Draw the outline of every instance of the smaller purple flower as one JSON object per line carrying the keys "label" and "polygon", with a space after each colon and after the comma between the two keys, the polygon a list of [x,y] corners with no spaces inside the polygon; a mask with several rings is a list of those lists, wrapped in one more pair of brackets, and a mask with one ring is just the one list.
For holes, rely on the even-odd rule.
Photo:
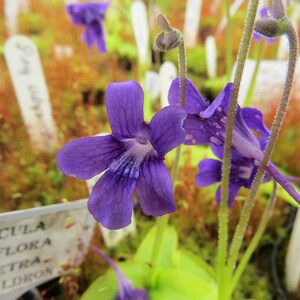
{"label": "smaller purple flower", "polygon": [[102,23],[105,17],[106,10],[109,4],[110,3],[74,3],[76,4],[71,4],[66,7],[68,14],[72,17],[72,22],[76,25],[86,26],[85,30],[82,37],[84,43],[89,47],[96,43],[99,53],[106,53],[106,47],[104,37],[104,29]]}
{"label": "smaller purple flower", "polygon": [[[198,145],[209,144],[214,148],[219,147],[223,149],[225,142],[227,121],[229,113],[229,105],[233,90],[233,83],[228,83],[214,101],[210,104],[203,98],[191,81],[187,78],[186,87],[185,108],[188,114],[187,118],[184,122],[184,127],[186,131],[186,135],[184,143],[187,145]],[[240,170],[240,166],[253,165],[259,165],[262,160],[264,151],[269,137],[270,131],[263,122],[263,114],[257,109],[248,107],[242,108],[238,106],[233,130],[232,147],[233,153],[240,159],[236,159],[236,165],[231,166],[233,172]],[[284,175],[283,176],[272,162],[268,162],[266,169],[269,174],[300,204],[300,196]],[[171,105],[179,106],[180,100],[180,96],[179,77],[172,82],[169,92],[169,101]],[[240,186],[247,186],[252,180],[251,176],[246,178],[247,182],[240,183]],[[248,167],[247,174],[253,173],[254,169]],[[215,177],[215,182],[219,181],[219,177]],[[232,191],[232,195],[237,194]],[[223,156],[218,155],[219,159]],[[235,178],[239,181],[240,177]],[[260,136],[258,139],[256,135]]]}
{"label": "smaller purple flower", "polygon": [[114,300],[149,300],[149,298],[146,290],[144,289],[135,289],[133,288],[133,284],[130,280],[126,278],[117,266],[115,262],[101,250],[93,246],[93,250],[102,256],[107,262],[114,271],[117,277],[118,288],[119,288],[118,292]]}
{"label": "smaller purple flower", "polygon": [[[269,9],[266,7],[262,7],[259,12],[260,18],[268,18],[269,16]],[[264,37],[260,34],[255,31],[253,33],[253,40],[256,42],[258,42],[264,39],[266,37]],[[268,44],[273,44],[276,40],[278,38],[267,38],[266,40]]]}
{"label": "smaller purple flower", "polygon": [[134,188],[136,187],[137,197],[142,210],[146,215],[159,216],[174,212],[175,207],[172,181],[169,172],[164,163],[164,155],[183,142],[185,134],[183,127],[183,122],[186,117],[186,111],[182,108],[171,106],[164,108],[157,113],[148,124],[144,121],[143,112],[143,91],[137,82],[133,81],[118,83],[111,83],[106,90],[106,106],[112,131],[112,135],[80,138],[67,143],[56,155],[57,164],[62,173],[81,179],[87,180],[102,172],[107,170],[94,186],[88,202],[88,208],[93,217],[105,227],[112,229],[118,229],[130,225],[134,203],[133,198]]}
{"label": "smaller purple flower", "polygon": [[[231,167],[229,185],[229,195],[228,206],[231,207],[236,196],[240,188],[243,187],[250,189],[255,176],[258,169],[258,166],[254,159],[244,157],[233,151],[232,154]],[[201,187],[206,187],[221,181],[222,171],[222,161],[213,159],[204,159],[198,164],[199,170],[196,176],[196,184]],[[214,153],[219,159],[223,160],[223,147],[211,146]],[[216,194],[216,199],[219,205],[220,204],[221,196],[221,186],[218,187]],[[266,173],[264,177],[263,184],[271,179],[270,173]]]}

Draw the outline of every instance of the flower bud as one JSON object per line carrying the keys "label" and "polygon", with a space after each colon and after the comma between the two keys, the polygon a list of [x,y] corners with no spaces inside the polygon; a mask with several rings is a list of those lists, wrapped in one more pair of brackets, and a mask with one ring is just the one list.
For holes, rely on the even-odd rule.
{"label": "flower bud", "polygon": [[274,38],[284,34],[287,32],[288,24],[288,20],[286,19],[278,20],[267,18],[262,18],[264,19],[257,20],[254,25],[254,28],[255,32],[263,36],[270,38]]}
{"label": "flower bud", "polygon": [[168,51],[177,47],[182,43],[183,39],[182,35],[180,31],[171,27],[166,17],[161,14],[160,14],[157,19],[158,24],[161,29],[163,32],[158,35],[155,39],[154,46],[153,45],[154,50],[163,52]]}
{"label": "flower bud", "polygon": [[165,52],[175,48],[180,45],[182,41],[182,37],[181,33],[177,30],[176,29],[172,29],[172,31],[168,32],[163,32],[158,35],[155,40],[154,45],[154,50],[157,50]]}

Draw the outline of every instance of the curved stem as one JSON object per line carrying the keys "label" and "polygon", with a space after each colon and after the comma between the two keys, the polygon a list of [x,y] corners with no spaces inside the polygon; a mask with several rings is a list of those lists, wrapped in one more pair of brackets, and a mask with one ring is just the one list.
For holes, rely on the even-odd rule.
{"label": "curved stem", "polygon": [[219,299],[225,300],[223,290],[226,290],[226,282],[230,279],[227,275],[225,271],[227,255],[228,233],[228,205],[229,183],[230,172],[231,154],[231,147],[233,134],[234,122],[237,107],[237,103],[241,80],[244,67],[249,48],[256,14],[259,0],[251,0],[248,5],[248,9],[245,26],[239,49],[237,61],[237,67],[234,80],[234,85],[233,94],[230,103],[228,121],[226,131],[226,138],[224,148],[224,155],[222,172],[221,193],[221,201],[219,213],[219,230],[218,253],[218,265],[219,287]]}
{"label": "curved stem", "polygon": [[233,272],[241,245],[250,216],[253,207],[255,202],[255,198],[260,184],[261,184],[267,165],[270,158],[280,131],[284,118],[289,99],[292,84],[294,76],[296,62],[298,49],[297,39],[297,35],[291,23],[286,19],[288,25],[286,33],[289,41],[289,56],[287,76],[280,104],[277,110],[275,118],[272,127],[271,134],[269,138],[268,144],[253,182],[249,195],[243,208],[238,226],[236,228],[233,240],[231,245],[228,265],[230,272]]}
{"label": "curved stem", "polygon": [[272,214],[276,201],[276,191],[277,189],[276,182],[274,179],[274,187],[267,206],[261,218],[261,220],[256,232],[251,241],[238,266],[234,274],[231,284],[231,293],[233,292],[252,255],[257,247],[258,244],[266,228],[268,222]]}
{"label": "curved stem", "polygon": [[256,85],[257,76],[259,68],[263,55],[266,43],[266,39],[262,39],[264,40],[260,41],[259,47],[256,60],[254,71],[252,77],[250,81],[250,85],[248,90],[247,93],[243,107],[244,106],[246,107],[251,105],[252,97],[253,97],[254,89]]}
{"label": "curved stem", "polygon": [[[164,234],[167,226],[168,225],[169,215],[165,215],[157,218],[156,227],[156,233],[152,251],[151,262],[153,266],[157,265],[158,261]],[[186,59],[186,54],[183,40],[182,42],[178,47],[178,64],[180,80],[180,104],[183,108],[185,104],[185,83],[187,66]],[[171,172],[171,176],[174,187],[177,176],[181,151],[181,144],[176,149],[174,163]]]}

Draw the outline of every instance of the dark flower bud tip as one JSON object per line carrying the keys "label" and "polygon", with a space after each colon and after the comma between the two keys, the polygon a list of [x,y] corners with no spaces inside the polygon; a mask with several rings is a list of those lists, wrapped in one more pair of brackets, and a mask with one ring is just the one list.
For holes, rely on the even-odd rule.
{"label": "dark flower bud tip", "polygon": [[285,19],[281,20],[270,19],[268,18],[262,18],[264,19],[257,20],[254,25],[254,30],[259,34],[266,37],[270,38],[274,38],[281,35],[285,34],[287,30],[287,25],[285,21]]}
{"label": "dark flower bud tip", "polygon": [[181,44],[182,40],[182,36],[180,32],[175,29],[171,29],[173,30],[169,32],[163,32],[156,37],[154,45],[154,50],[163,51],[168,51],[175,48]]}
{"label": "dark flower bud tip", "polygon": [[159,26],[162,31],[171,31],[172,29],[170,25],[168,20],[167,19],[164,15],[160,14],[159,16],[158,14],[157,22]]}
{"label": "dark flower bud tip", "polygon": [[273,9],[272,7],[271,13],[275,19],[279,20],[285,18],[286,14],[285,16],[285,10],[283,5],[282,0],[274,0]]}

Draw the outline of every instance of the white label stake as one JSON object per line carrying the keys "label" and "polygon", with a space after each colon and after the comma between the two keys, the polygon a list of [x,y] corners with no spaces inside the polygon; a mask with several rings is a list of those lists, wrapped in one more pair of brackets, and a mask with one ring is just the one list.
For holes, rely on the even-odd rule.
{"label": "white label stake", "polygon": [[49,152],[56,148],[57,138],[56,129],[52,115],[48,92],[44,77],[39,55],[36,47],[29,38],[22,36],[12,36],[5,44],[4,50],[5,58],[7,63],[23,118],[33,146],[39,150]]}
{"label": "white label stake", "polygon": [[168,98],[169,89],[173,80],[177,77],[177,71],[176,67],[173,62],[167,61],[162,64],[162,65],[159,72],[161,87],[161,106],[162,108],[169,105]]}
{"label": "white label stake", "polygon": [[217,57],[216,42],[214,37],[212,36],[208,36],[205,42],[206,50],[206,56],[207,72],[209,79],[214,78],[216,77],[217,69]]}
{"label": "white label stake", "polygon": [[146,7],[143,1],[137,0],[132,3],[131,8],[131,16],[134,34],[137,46],[139,60],[141,64],[149,63],[148,62],[149,58],[148,58],[149,36],[148,20]]}
{"label": "white label stake", "polygon": [[[0,214],[0,300],[11,300],[18,297],[28,290],[47,281],[66,273],[72,268],[78,266],[83,260],[86,254],[95,223],[88,213],[86,208],[87,200],[80,200],[64,204],[58,204],[42,207]],[[62,265],[71,267],[65,272]]]}
{"label": "white label stake", "polygon": [[300,262],[299,258],[300,248],[300,209],[298,209],[296,217],[291,235],[287,253],[285,262],[286,272],[286,282],[287,288],[289,292],[296,292],[299,286],[300,280]]}
{"label": "white label stake", "polygon": [[195,46],[197,39],[198,30],[200,21],[201,12],[202,0],[187,0],[186,7],[185,17],[184,28],[184,34],[185,44],[187,47],[191,47]]}

